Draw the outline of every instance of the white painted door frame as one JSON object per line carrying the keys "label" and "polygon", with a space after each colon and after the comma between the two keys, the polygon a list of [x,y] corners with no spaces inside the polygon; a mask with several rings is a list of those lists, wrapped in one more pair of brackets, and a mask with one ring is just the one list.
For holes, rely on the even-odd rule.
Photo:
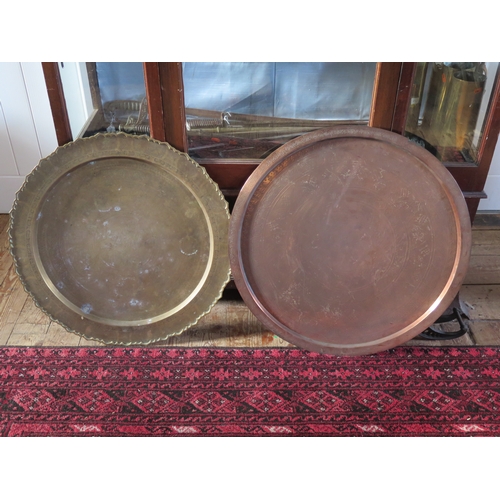
{"label": "white painted door frame", "polygon": [[0,213],[9,213],[15,198],[15,194],[21,186],[26,176],[38,163],[40,159],[49,155],[57,148],[57,140],[49,101],[41,63],[0,62]]}

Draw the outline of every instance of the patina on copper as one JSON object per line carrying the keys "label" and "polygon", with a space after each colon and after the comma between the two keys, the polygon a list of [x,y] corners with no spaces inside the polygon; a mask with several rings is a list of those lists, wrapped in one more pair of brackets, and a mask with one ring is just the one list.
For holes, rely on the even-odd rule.
{"label": "patina on copper", "polygon": [[229,216],[227,204],[218,188],[201,166],[169,145],[148,138],[119,134],[103,134],[79,140],[57,149],[54,154],[42,160],[29,176],[18,194],[11,213],[11,251],[24,286],[39,307],[69,330],[109,344],[148,344],[182,332],[210,310],[219,298],[229,278],[227,239]]}
{"label": "patina on copper", "polygon": [[246,182],[235,205],[230,225],[230,261],[235,282],[248,307],[272,331],[293,344],[314,351],[342,355],[367,354],[391,348],[413,338],[434,322],[454,299],[464,278],[468,264],[471,240],[470,220],[463,195],[453,178],[441,163],[428,152],[401,136],[379,129],[352,126],[319,130],[290,141],[263,161]]}

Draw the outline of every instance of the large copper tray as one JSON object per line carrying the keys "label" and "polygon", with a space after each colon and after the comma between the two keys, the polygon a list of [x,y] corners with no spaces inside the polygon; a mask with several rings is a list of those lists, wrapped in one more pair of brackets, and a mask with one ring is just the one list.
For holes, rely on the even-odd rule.
{"label": "large copper tray", "polygon": [[99,135],[79,140],[57,149],[54,154],[42,160],[29,176],[18,194],[11,213],[11,249],[21,281],[39,307],[69,330],[109,344],[145,344],[179,334],[208,312],[220,296],[229,276],[227,241],[229,214],[226,202],[217,186],[199,165],[167,144],[149,139],[120,133]]}
{"label": "large copper tray", "polygon": [[471,237],[469,216],[463,195],[453,178],[440,162],[424,149],[393,133],[361,126],[318,130],[289,142],[263,161],[246,182],[235,205],[230,225],[230,262],[236,285],[249,308],[267,327],[286,340],[298,346],[315,351],[343,355],[366,354],[390,348],[407,341],[435,322],[455,297],[464,278],[469,260]]}

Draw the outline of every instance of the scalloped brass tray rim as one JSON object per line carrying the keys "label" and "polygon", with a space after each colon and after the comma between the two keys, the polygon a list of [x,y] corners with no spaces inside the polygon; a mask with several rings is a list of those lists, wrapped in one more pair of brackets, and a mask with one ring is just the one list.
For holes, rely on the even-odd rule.
{"label": "scalloped brass tray rim", "polygon": [[[217,184],[213,181],[204,168],[196,162],[186,153],[181,152],[174,148],[170,144],[156,140],[144,135],[132,135],[121,132],[115,133],[100,133],[87,138],[80,138],[59,147],[47,157],[42,158],[34,169],[27,175],[23,184],[17,192],[10,212],[8,232],[9,248],[14,264],[15,271],[23,288],[36,306],[54,322],[61,325],[69,332],[80,336],[90,341],[95,341],[108,345],[126,346],[137,345],[148,345],[166,340],[171,337],[179,335],[197,324],[200,319],[208,314],[221,297],[225,287],[231,277],[227,244],[227,237],[230,216],[227,202]],[[80,330],[71,326],[51,311],[55,295],[51,295],[48,306],[42,303],[39,294],[40,290],[34,290],[30,278],[25,271],[26,264],[21,262],[18,252],[19,243],[25,246],[24,251],[33,250],[26,245],[26,234],[22,235],[22,229],[19,225],[18,218],[21,211],[21,205],[27,203],[23,198],[28,188],[33,186],[41,172],[57,156],[74,147],[77,143],[105,141],[109,138],[142,141],[162,147],[171,154],[177,155],[193,167],[204,177],[208,187],[213,190],[211,194],[213,202],[218,204],[219,215],[224,214],[216,220],[216,228],[218,232],[219,247],[215,251],[214,262],[217,274],[215,278],[216,284],[212,286],[211,298],[198,314],[194,320],[186,322],[183,327],[144,340],[140,339],[125,341],[104,338],[100,335],[84,333]],[[50,288],[45,283],[46,288],[45,293],[50,292]],[[143,324],[140,328],[151,326]],[[163,324],[163,319],[158,324]]]}

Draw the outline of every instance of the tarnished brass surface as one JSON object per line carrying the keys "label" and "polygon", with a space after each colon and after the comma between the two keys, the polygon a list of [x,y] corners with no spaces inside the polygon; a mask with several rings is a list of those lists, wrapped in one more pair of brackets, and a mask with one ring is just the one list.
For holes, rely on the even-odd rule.
{"label": "tarnished brass surface", "polygon": [[42,160],[29,176],[18,194],[11,213],[11,252],[24,285],[39,307],[68,329],[89,338],[112,344],[147,344],[180,333],[206,314],[220,297],[229,276],[227,241],[229,214],[226,202],[217,186],[199,165],[167,144],[147,138],[120,134],[104,134],[78,140],[56,150],[54,154]]}
{"label": "tarnished brass surface", "polygon": [[403,137],[383,130],[364,127],[340,127],[319,130],[290,141],[262,162],[245,184],[233,210],[229,238],[231,268],[236,285],[249,308],[269,328],[282,338],[298,346],[315,351],[343,355],[367,354],[390,348],[409,340],[435,322],[453,300],[465,276],[470,253],[471,233],[468,211],[462,194],[453,178],[440,162],[427,151]]}

